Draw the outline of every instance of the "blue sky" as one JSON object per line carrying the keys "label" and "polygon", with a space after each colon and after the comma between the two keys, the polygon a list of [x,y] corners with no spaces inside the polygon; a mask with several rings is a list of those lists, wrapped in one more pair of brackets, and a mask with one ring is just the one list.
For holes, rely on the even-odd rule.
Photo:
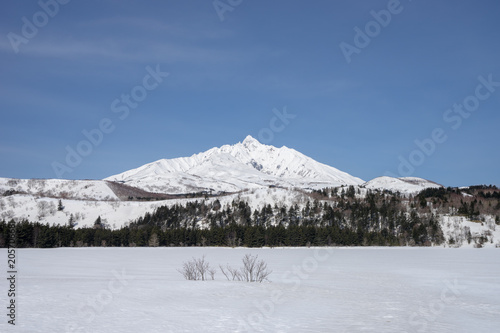
{"label": "blue sky", "polygon": [[[35,178],[101,179],[162,158],[188,156],[214,147],[241,141],[249,134],[272,145],[292,147],[315,159],[366,180],[385,175],[424,177],[447,186],[462,186],[476,184],[500,184],[499,164],[500,83],[500,1],[390,1],[220,0],[217,12],[211,0],[141,1],[68,1],[42,0],[47,6],[45,11],[37,1],[5,1],[0,12],[0,177]],[[284,122],[274,118],[285,109],[292,116]],[[454,109],[454,104],[465,104],[469,109]],[[91,142],[82,131],[93,134]]]}

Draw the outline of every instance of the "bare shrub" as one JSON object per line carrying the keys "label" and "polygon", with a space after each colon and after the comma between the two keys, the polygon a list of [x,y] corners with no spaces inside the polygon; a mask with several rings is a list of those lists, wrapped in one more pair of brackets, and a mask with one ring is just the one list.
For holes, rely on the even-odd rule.
{"label": "bare shrub", "polygon": [[20,180],[16,179],[10,179],[7,181],[7,185],[13,187],[18,185]]}
{"label": "bare shrub", "polygon": [[27,186],[30,191],[34,186],[35,188],[36,183],[35,179],[29,179],[27,182]]}
{"label": "bare shrub", "polygon": [[242,258],[243,265],[240,269],[236,269],[232,267],[227,264],[225,268],[220,264],[219,267],[226,278],[230,281],[261,282],[268,279],[266,278],[273,272],[267,268],[267,263],[263,260],[257,261],[258,256],[252,256],[251,254],[247,254]]}
{"label": "bare shrub", "polygon": [[216,269],[214,267],[210,267],[208,270],[208,274],[209,273],[212,280],[215,280]]}
{"label": "bare shrub", "polygon": [[209,275],[213,281],[215,278],[216,269],[210,266],[210,264],[205,260],[205,256],[197,259],[195,258],[187,262],[184,262],[182,269],[178,270],[185,278],[187,280],[200,280],[204,281]]}
{"label": "bare shrub", "polygon": [[38,202],[37,201],[38,213],[38,218],[41,219],[45,218],[48,213],[49,213],[49,209],[50,207],[49,202],[43,200]]}
{"label": "bare shrub", "polygon": [[183,265],[182,269],[178,270],[184,277],[187,280],[198,280],[199,278],[195,262],[193,261],[187,261],[189,262],[184,262]]}
{"label": "bare shrub", "polygon": [[225,268],[221,265],[219,265],[219,267],[224,275],[227,279],[229,281],[240,281],[242,280],[242,276],[239,269],[234,268],[230,266],[227,264]]}
{"label": "bare shrub", "polygon": [[209,263],[205,261],[205,256],[201,257],[203,258],[196,259],[194,260],[196,269],[202,281],[203,280],[204,281],[208,272],[210,268],[210,267]]}
{"label": "bare shrub", "polygon": [[250,254],[246,254],[242,260],[243,264],[241,271],[242,276],[244,281],[251,282],[262,282],[267,279],[267,278],[272,272],[267,267],[267,263],[263,260],[257,261],[258,256],[253,256]]}

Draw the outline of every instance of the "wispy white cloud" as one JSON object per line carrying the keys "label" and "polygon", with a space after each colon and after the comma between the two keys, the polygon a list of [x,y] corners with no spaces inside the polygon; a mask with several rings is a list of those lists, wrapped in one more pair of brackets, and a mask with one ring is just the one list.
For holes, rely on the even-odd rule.
{"label": "wispy white cloud", "polygon": [[[140,40],[65,40],[57,38],[53,40],[39,40],[33,41],[23,47],[21,52],[25,55],[36,57],[48,57],[60,59],[75,60],[83,60],[96,57],[104,60],[115,61],[142,62],[158,62],[158,61],[170,63],[175,62],[219,62],[228,57],[226,52],[213,49],[186,45],[181,45],[167,42],[159,44],[155,43],[153,44]],[[12,52],[12,48],[3,41],[0,46],[3,51]]]}
{"label": "wispy white cloud", "polygon": [[194,40],[205,39],[213,40],[230,38],[236,36],[234,31],[220,26],[211,28],[201,27],[198,29],[188,29],[184,26],[180,25],[143,17],[109,17],[98,19],[79,22],[77,26],[87,29],[105,29],[114,28],[137,31],[141,31],[145,34],[166,35],[169,37],[174,37],[181,38],[185,40]]}
{"label": "wispy white cloud", "polygon": [[0,102],[6,105],[10,104],[25,108],[26,112],[39,112],[42,108],[48,117],[47,111],[57,116],[72,114],[79,115],[84,115],[90,110],[96,109],[100,106],[92,103],[92,99],[83,99],[76,101],[62,94],[57,94],[38,91],[25,86],[21,86],[16,84],[12,84],[8,85],[0,83],[0,89],[2,93],[0,95]]}
{"label": "wispy white cloud", "polygon": [[[218,28],[193,30],[188,30],[180,26],[159,21],[143,18],[112,17],[110,18],[92,20],[75,23],[82,32],[77,35],[67,34],[63,31],[53,32],[49,37],[37,36],[25,44],[19,46],[21,54],[34,57],[47,57],[61,59],[84,61],[90,58],[98,58],[111,61],[137,62],[186,63],[201,64],[227,62],[237,58],[240,62],[250,50],[213,46],[209,41],[220,39],[230,39],[234,34],[231,30]],[[0,52],[13,53],[13,49],[7,38],[0,40]]]}

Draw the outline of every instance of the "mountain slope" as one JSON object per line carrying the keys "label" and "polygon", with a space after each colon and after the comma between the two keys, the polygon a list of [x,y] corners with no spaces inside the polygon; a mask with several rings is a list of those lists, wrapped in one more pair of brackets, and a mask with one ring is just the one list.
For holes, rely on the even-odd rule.
{"label": "mountain slope", "polygon": [[277,148],[272,146],[262,144],[249,135],[244,141],[233,145],[225,145],[219,148],[213,148],[207,151],[192,156],[172,159],[163,159],[117,175],[106,178],[105,180],[120,182],[152,192],[172,193],[170,194],[205,191],[233,192],[265,186],[292,187],[307,189],[314,189],[329,186],[352,185],[361,185],[364,181],[332,167],[318,162],[293,149],[286,147]]}

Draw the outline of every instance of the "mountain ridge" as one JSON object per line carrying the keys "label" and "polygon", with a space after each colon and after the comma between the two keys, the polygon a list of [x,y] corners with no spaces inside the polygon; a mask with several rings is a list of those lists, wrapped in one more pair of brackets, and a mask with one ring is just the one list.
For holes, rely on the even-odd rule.
{"label": "mountain ridge", "polygon": [[117,181],[149,191],[169,193],[183,193],[195,191],[212,191],[229,192],[265,186],[277,186],[306,189],[347,185],[362,185],[365,181],[359,178],[317,161],[291,148],[284,146],[280,148],[263,144],[251,136],[247,136],[244,140],[233,145],[225,145],[213,148],[188,157],[180,157],[172,159],[162,159],[104,179],[108,181]]}

